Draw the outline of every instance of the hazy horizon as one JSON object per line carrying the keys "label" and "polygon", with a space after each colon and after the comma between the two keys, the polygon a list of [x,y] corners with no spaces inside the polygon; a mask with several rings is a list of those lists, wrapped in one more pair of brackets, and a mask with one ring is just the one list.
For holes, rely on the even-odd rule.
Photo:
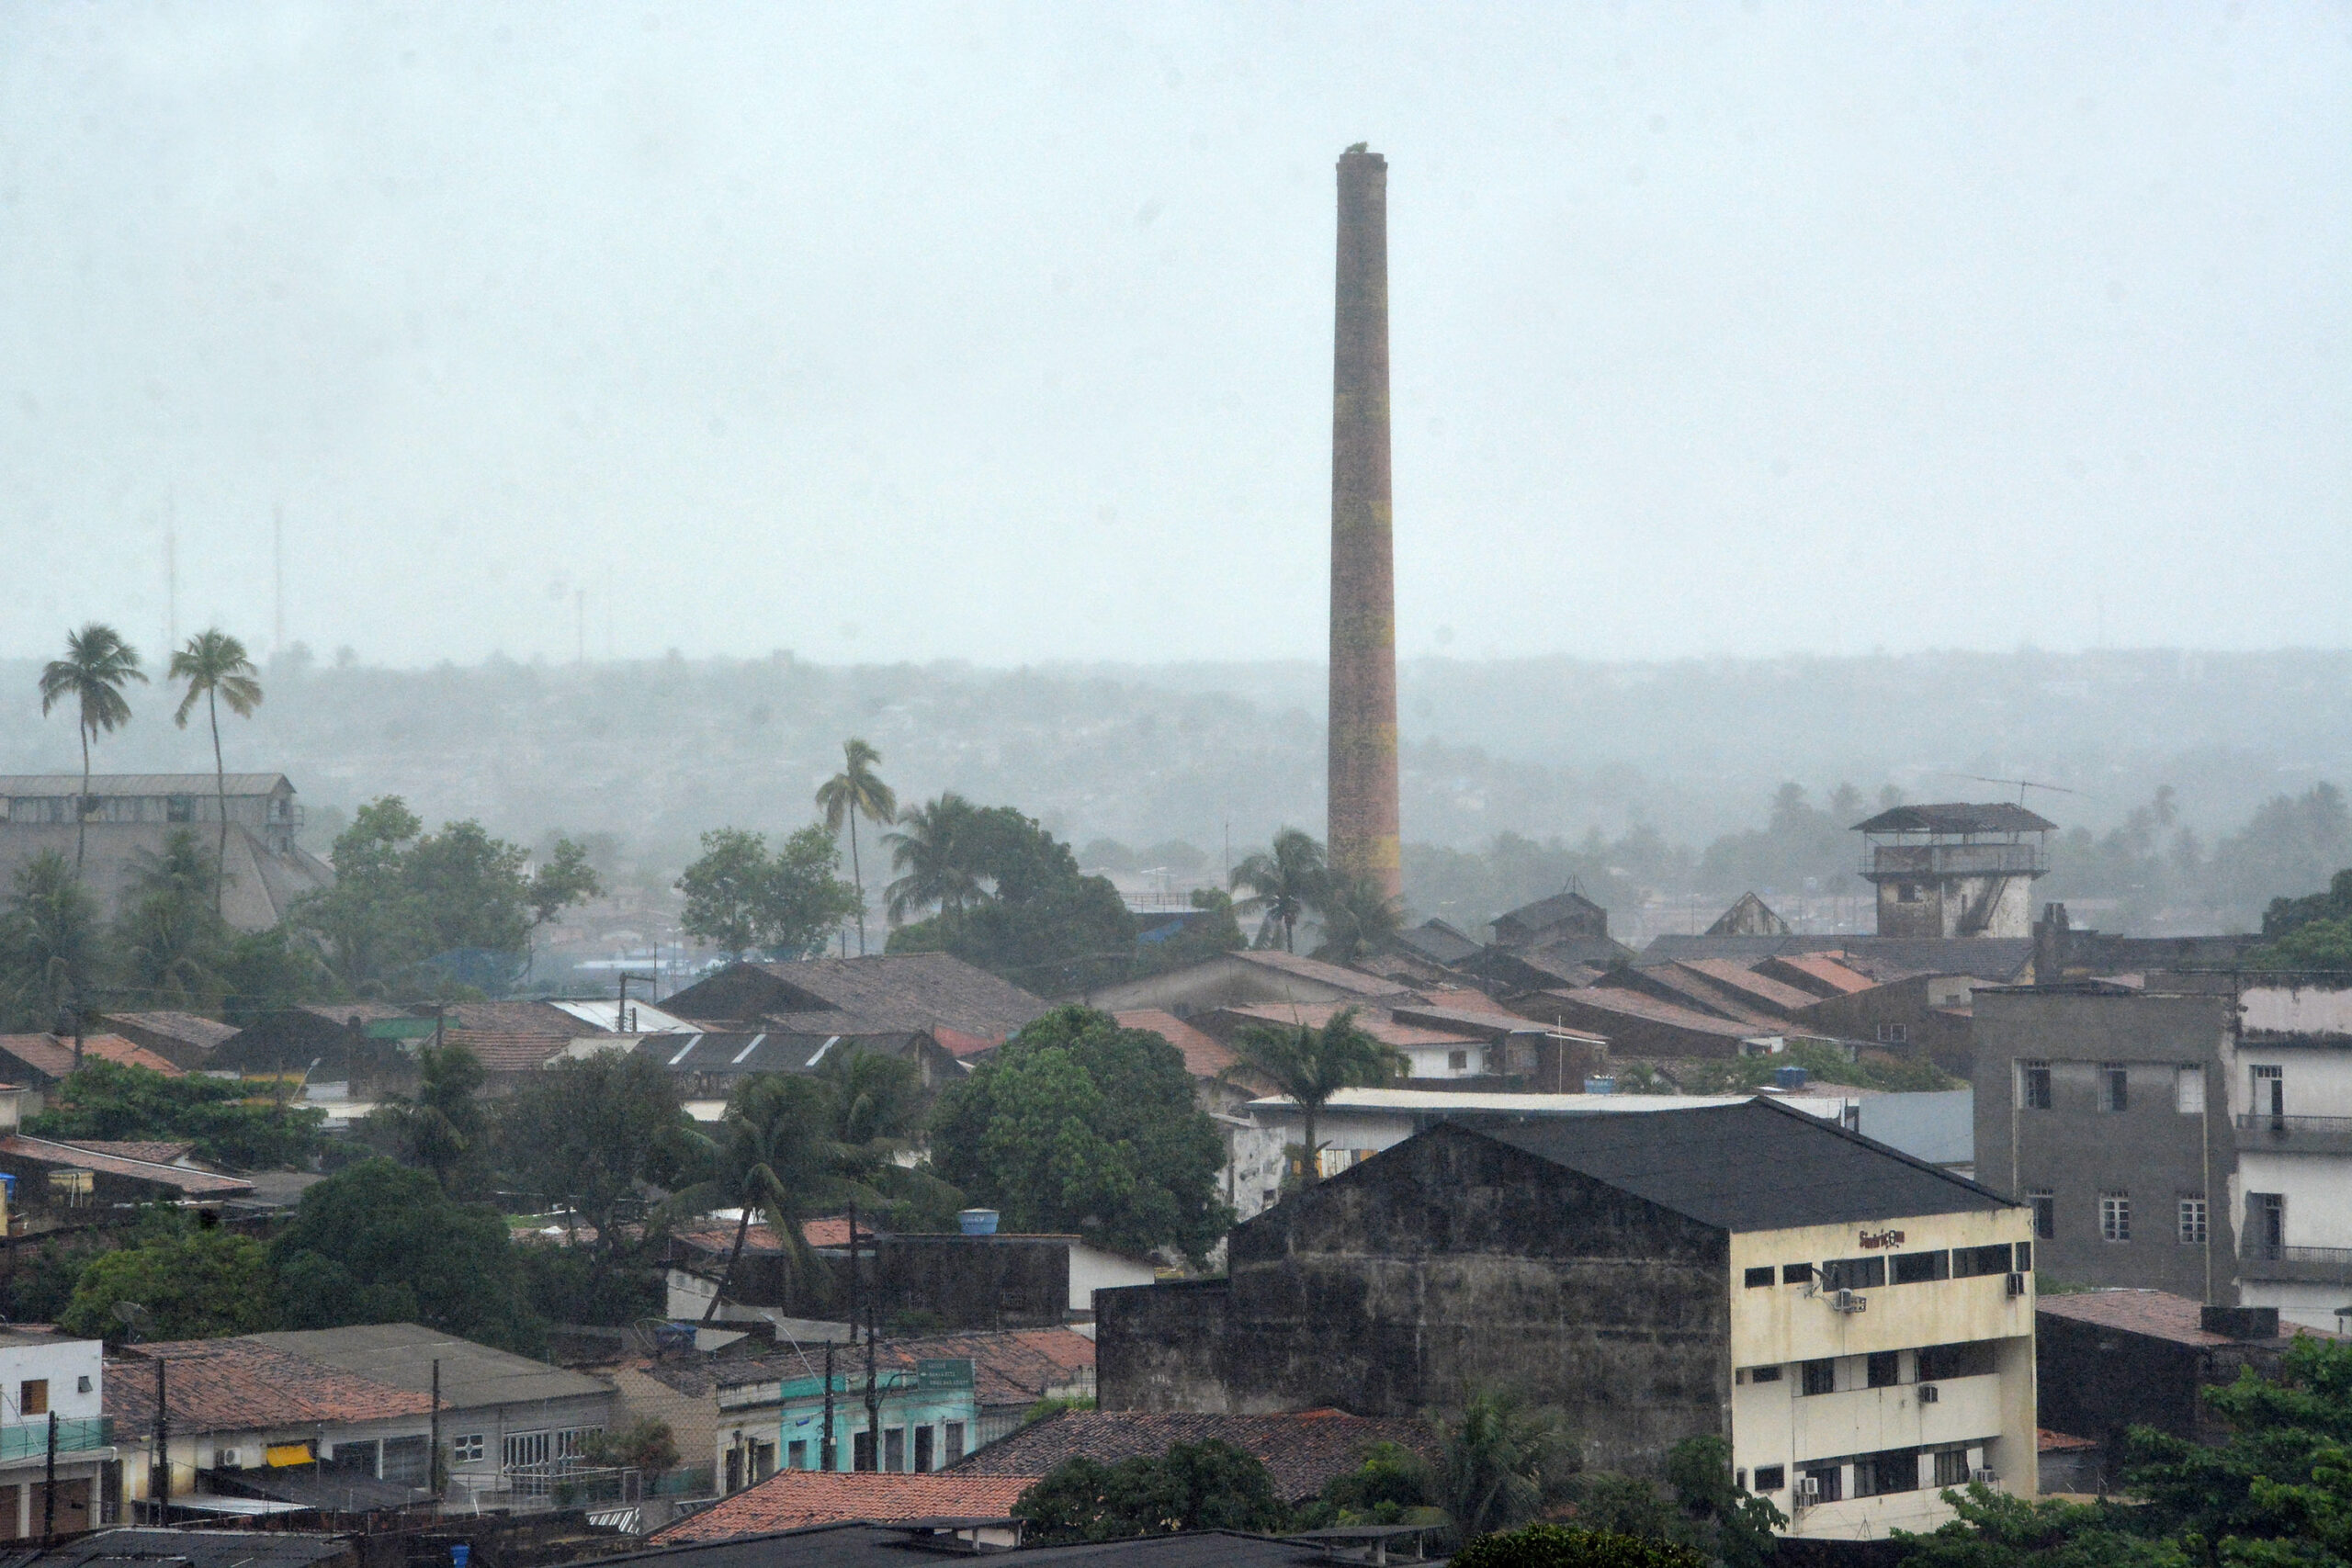
{"label": "hazy horizon", "polygon": [[180,635],[212,623],[272,647],[272,511],[286,513],[286,638],[381,665],[715,656],[1008,667],[1317,659],[1325,636],[1333,158],[1359,140],[1389,158],[1400,652],[1640,662],[1757,652],[2352,645],[2341,585],[2352,578],[2352,54],[2342,8],[1964,6],[1898,12],[1767,4],[1674,12],[1272,6],[1012,7],[356,6],[295,0],[252,6],[23,5],[0,17],[1,462],[0,546],[37,569],[0,632],[0,656],[51,656],[69,626],[106,619],[158,654],[166,522],[177,538]]}

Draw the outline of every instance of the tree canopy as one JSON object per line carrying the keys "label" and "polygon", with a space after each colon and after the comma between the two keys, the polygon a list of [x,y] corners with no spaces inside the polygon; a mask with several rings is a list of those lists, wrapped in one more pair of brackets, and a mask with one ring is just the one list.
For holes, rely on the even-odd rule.
{"label": "tree canopy", "polygon": [[835,930],[862,910],[862,897],[855,886],[839,877],[840,847],[826,829],[812,824],[791,834],[772,854],[763,834],[727,827],[702,835],[702,855],[688,866],[674,886],[686,896],[681,928],[736,959],[756,950],[775,960],[803,957],[820,952]]}
{"label": "tree canopy", "polygon": [[1108,1465],[1083,1457],[1064,1461],[1023,1493],[1013,1506],[1014,1515],[1030,1522],[1023,1538],[1042,1546],[1110,1540],[1153,1535],[1220,1529],[1270,1533],[1287,1528],[1290,1511],[1276,1495],[1267,1467],[1254,1456],[1217,1438],[1176,1444],[1159,1456],[1136,1456]]}
{"label": "tree canopy", "polygon": [[91,1057],[64,1079],[40,1115],[28,1119],[27,1130],[38,1135],[109,1140],[187,1139],[198,1158],[242,1170],[278,1168],[302,1163],[318,1148],[324,1111],[254,1095],[252,1087],[234,1080],[196,1076],[172,1077],[153,1069]]}
{"label": "tree canopy", "polygon": [[175,1213],[175,1224],[136,1245],[97,1256],[83,1269],[58,1323],[70,1334],[120,1342],[129,1326],[114,1308],[126,1302],[145,1309],[140,1334],[151,1341],[198,1338],[266,1331],[277,1326],[271,1309],[271,1280],[267,1249],[258,1241],[212,1225],[192,1224]]}
{"label": "tree canopy", "polygon": [[1046,994],[1079,990],[1131,974],[1136,962],[1136,921],[1108,879],[1083,874],[1069,846],[1012,807],[978,807],[951,793],[904,815],[899,830],[888,836],[900,874],[886,893],[894,920],[927,908],[933,914],[892,931],[888,952],[944,951],[1029,989]]}
{"label": "tree canopy", "polygon": [[1199,1259],[1221,1237],[1231,1217],[1215,1190],[1223,1148],[1214,1126],[1195,1104],[1193,1084],[1177,1050],[1158,1034],[1123,1028],[1108,1014],[1069,1005],[1033,1021],[942,1099],[933,1120],[933,1166],[972,1201],[999,1208],[1012,1230],[1079,1233],[1106,1247],[1137,1252],[1166,1245]]}

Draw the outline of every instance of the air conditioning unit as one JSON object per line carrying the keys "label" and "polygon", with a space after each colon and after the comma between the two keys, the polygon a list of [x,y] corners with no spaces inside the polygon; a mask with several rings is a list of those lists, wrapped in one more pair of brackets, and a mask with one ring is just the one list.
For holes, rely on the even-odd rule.
{"label": "air conditioning unit", "polygon": [[1939,1399],[1939,1392],[1938,1386],[1932,1383],[1921,1383],[1917,1389],[1917,1400],[1921,1404],[1938,1403]]}
{"label": "air conditioning unit", "polygon": [[1849,1289],[1840,1289],[1832,1295],[1830,1303],[1834,1311],[1842,1314],[1858,1314],[1867,1311],[1867,1299]]}
{"label": "air conditioning unit", "polygon": [[214,1468],[220,1470],[234,1470],[242,1468],[241,1450],[236,1448],[216,1450],[214,1455]]}
{"label": "air conditioning unit", "polygon": [[2000,1483],[2000,1477],[1996,1471],[1988,1467],[1981,1467],[1971,1471],[1971,1483],[1989,1488],[1997,1488]]}
{"label": "air conditioning unit", "polygon": [[1792,1497],[1796,1506],[1803,1507],[1817,1504],[1820,1500],[1820,1482],[1818,1476],[1801,1476],[1795,1481],[1792,1491]]}
{"label": "air conditioning unit", "polygon": [[2026,1276],[2020,1272],[2011,1272],[2007,1275],[2006,1284],[2007,1296],[2011,1298],[2022,1297],[2026,1292]]}

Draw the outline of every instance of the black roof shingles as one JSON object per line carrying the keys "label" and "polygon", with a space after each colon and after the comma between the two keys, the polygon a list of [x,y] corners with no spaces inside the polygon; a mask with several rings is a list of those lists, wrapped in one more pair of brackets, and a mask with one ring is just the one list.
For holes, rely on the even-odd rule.
{"label": "black roof shingles", "polygon": [[1952,1213],[1999,1211],[2016,1206],[1989,1190],[1809,1114],[1755,1099],[1739,1104],[1650,1114],[1582,1116],[1477,1128],[1484,1135],[1610,1184],[1708,1225],[1738,1233]]}

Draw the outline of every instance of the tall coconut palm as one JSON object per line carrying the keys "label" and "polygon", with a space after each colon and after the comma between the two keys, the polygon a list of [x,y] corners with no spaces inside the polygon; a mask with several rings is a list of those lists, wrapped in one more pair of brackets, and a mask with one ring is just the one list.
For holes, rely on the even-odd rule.
{"label": "tall coconut palm", "polygon": [[860,955],[866,953],[865,904],[856,825],[860,816],[882,827],[897,820],[896,795],[873,771],[881,761],[880,754],[863,739],[852,738],[844,743],[845,768],[824,783],[817,792],[816,804],[822,809],[827,830],[838,835],[846,822],[852,849],[854,880],[859,897],[857,922]]}
{"label": "tall coconut palm", "polygon": [[1298,1108],[1302,1118],[1306,1155],[1303,1179],[1310,1184],[1319,1179],[1319,1145],[1316,1132],[1319,1111],[1342,1088],[1377,1086],[1403,1075],[1408,1066],[1403,1055],[1359,1028],[1352,1009],[1335,1013],[1321,1028],[1254,1026],[1239,1032],[1232,1045],[1239,1060],[1227,1073],[1248,1072],[1269,1081]]}
{"label": "tall coconut palm", "polygon": [[1335,873],[1329,876],[1314,905],[1323,919],[1325,941],[1314,956],[1342,964],[1382,952],[1397,934],[1403,923],[1402,900],[1388,895],[1371,878]]}
{"label": "tall coconut palm", "polygon": [[54,1028],[62,1010],[80,1005],[99,956],[98,915],[93,899],[56,850],[42,850],[19,865],[0,916],[0,958],[6,959],[5,990],[0,990],[0,1018],[15,1028]]}
{"label": "tall coconut palm", "polygon": [[70,698],[75,703],[83,763],[83,787],[74,806],[77,829],[74,876],[79,879],[84,866],[91,772],[90,743],[102,732],[110,732],[129,721],[130,712],[121,688],[130,682],[146,682],[137,651],[110,626],[93,622],[69,635],[66,658],[47,663],[39,679],[42,714]]}
{"label": "tall coconut palm", "polygon": [[216,913],[221,910],[225,879],[225,854],[229,826],[225,804],[225,775],[218,716],[219,705],[224,701],[237,716],[250,717],[265,696],[244,647],[240,640],[214,627],[195,636],[172,657],[168,678],[187,683],[174,717],[176,725],[184,729],[199,696],[207,703],[216,764],[216,789],[220,819],[213,896]]}
{"label": "tall coconut palm", "polygon": [[900,923],[910,911],[936,905],[944,914],[953,915],[985,897],[982,878],[973,862],[980,814],[966,798],[951,791],[926,804],[908,810],[899,818],[899,830],[885,837],[892,848],[893,868],[904,873],[886,888],[888,913],[893,924]]}
{"label": "tall coconut palm", "polygon": [[1286,827],[1276,833],[1270,852],[1254,852],[1232,870],[1229,886],[1236,889],[1248,888],[1251,897],[1237,901],[1236,909],[1262,915],[1259,945],[1270,945],[1272,934],[1280,931],[1285,951],[1295,952],[1295,930],[1299,918],[1322,898],[1329,875],[1322,845],[1303,830]]}

